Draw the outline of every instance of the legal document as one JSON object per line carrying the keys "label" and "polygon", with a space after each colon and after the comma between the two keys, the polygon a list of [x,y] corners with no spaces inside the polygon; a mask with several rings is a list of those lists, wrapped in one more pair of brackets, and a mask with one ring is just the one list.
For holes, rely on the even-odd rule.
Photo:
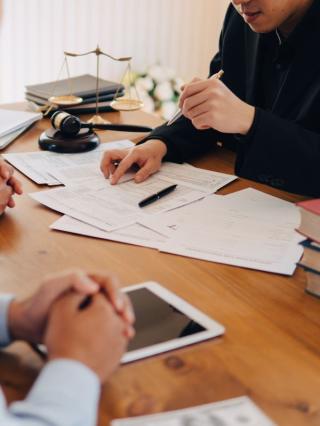
{"label": "legal document", "polygon": [[299,212],[295,205],[252,189],[248,189],[228,196],[212,196],[191,205],[184,209],[180,209],[161,217],[157,224],[152,218],[142,219],[141,223],[169,237],[167,241],[159,246],[160,251],[216,262],[289,275],[294,272],[296,265],[302,254],[302,248],[298,243],[302,238],[295,230],[299,222]]}
{"label": "legal document", "polygon": [[39,184],[46,184],[51,186],[56,185],[60,185],[64,182],[56,178],[55,174],[59,174],[60,170],[65,170],[65,168],[72,168],[74,174],[77,173],[77,167],[82,166],[81,173],[86,173],[84,177],[101,175],[100,166],[100,161],[103,153],[107,150],[128,148],[134,145],[130,140],[120,140],[113,142],[100,144],[96,149],[88,152],[74,154],[64,154],[45,151],[41,151],[22,153],[13,153],[3,154],[4,159],[36,183]]}
{"label": "legal document", "polygon": [[176,184],[176,170],[183,166],[174,163],[172,166],[164,165],[164,172],[160,171],[141,183],[137,184],[132,180],[115,185],[111,185],[101,174],[90,179],[78,179],[78,173],[76,180],[69,179],[69,185],[64,188],[59,188],[30,194],[31,197],[48,207],[103,230],[108,232],[119,229],[137,222],[144,217],[162,213],[182,206],[203,198],[224,183],[228,183],[237,177],[230,175],[219,175],[216,183],[212,177],[209,183],[203,186],[200,176],[204,176],[207,181],[209,173],[213,177],[216,172],[206,172],[204,175],[202,170],[190,166],[195,177],[199,174],[197,185],[182,180],[183,175],[188,175],[188,171],[181,175],[177,188],[171,193],[157,201],[143,208],[138,207],[139,202],[147,197],[160,191],[172,184]]}
{"label": "legal document", "polygon": [[50,228],[54,230],[62,231],[102,239],[152,248],[157,248],[159,244],[165,242],[166,238],[158,233],[139,224],[134,224],[121,229],[121,230],[109,232],[103,231],[95,227],[68,216],[64,215],[52,224]]}
{"label": "legal document", "polygon": [[227,400],[178,410],[143,416],[114,420],[111,422],[111,426],[187,426],[191,425],[198,426],[245,426],[276,426],[253,402],[250,398],[244,396]]}

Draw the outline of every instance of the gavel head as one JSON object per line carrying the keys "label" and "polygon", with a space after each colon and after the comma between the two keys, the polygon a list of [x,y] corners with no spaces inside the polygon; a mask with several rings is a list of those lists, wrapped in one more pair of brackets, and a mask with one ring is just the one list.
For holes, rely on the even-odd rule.
{"label": "gavel head", "polygon": [[70,137],[75,136],[80,132],[81,126],[81,122],[79,118],[68,113],[63,111],[56,111],[51,117],[51,123],[54,128],[60,131],[63,135],[68,136]]}

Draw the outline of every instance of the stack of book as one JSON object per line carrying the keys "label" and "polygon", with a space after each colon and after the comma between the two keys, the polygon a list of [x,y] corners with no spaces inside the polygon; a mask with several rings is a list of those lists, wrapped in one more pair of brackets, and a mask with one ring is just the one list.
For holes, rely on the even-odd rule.
{"label": "stack of book", "polygon": [[[48,105],[48,99],[53,96],[63,96],[71,94],[82,98],[83,100],[80,105],[72,106],[59,106],[59,109],[65,110],[71,114],[94,113],[96,108],[96,98],[97,80],[95,76],[88,74],[78,76],[40,84],[26,86],[26,91],[25,95],[26,99],[40,106]],[[124,95],[124,86],[118,83],[102,79],[98,79],[99,94],[98,101],[99,111],[102,112],[111,111],[110,102],[114,99],[116,92],[118,97]]]}
{"label": "stack of book", "polygon": [[306,291],[316,296],[320,297],[320,199],[314,199],[301,202],[297,204],[299,206],[301,214],[301,222],[298,231],[308,238],[300,243],[304,248],[304,253],[299,265],[305,269],[307,277],[307,284]]}

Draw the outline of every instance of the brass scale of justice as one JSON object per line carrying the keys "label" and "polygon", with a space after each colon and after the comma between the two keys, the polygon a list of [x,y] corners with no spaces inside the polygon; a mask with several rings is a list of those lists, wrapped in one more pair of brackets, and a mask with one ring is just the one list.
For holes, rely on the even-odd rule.
{"label": "brass scale of justice", "polygon": [[[121,87],[118,88],[110,105],[115,111],[132,111],[142,109],[143,103],[140,99],[134,83],[132,77],[131,63],[132,57],[123,57],[117,58],[109,54],[104,52],[98,47],[94,50],[83,53],[78,53],[64,52],[64,59],[58,75],[57,82],[60,80],[61,74],[65,66],[70,86],[70,94],[58,96],[54,96],[55,86],[48,100],[48,104],[41,108],[46,116],[54,108],[74,106],[82,103],[83,99],[81,97],[74,95],[67,57],[75,57],[86,56],[92,54],[96,54],[96,114],[85,123],[80,121],[78,117],[69,114],[63,111],[56,111],[51,117],[52,128],[42,133],[39,139],[39,144],[42,149],[56,152],[67,153],[88,151],[94,149],[100,142],[99,137],[92,129],[140,132],[150,132],[152,128],[145,126],[141,126],[121,124],[112,124],[102,118],[99,114],[99,85],[100,63],[100,56],[103,55],[114,61],[123,62],[127,62],[127,66],[121,80],[125,94],[120,93]],[[135,97],[131,96],[134,89]]]}

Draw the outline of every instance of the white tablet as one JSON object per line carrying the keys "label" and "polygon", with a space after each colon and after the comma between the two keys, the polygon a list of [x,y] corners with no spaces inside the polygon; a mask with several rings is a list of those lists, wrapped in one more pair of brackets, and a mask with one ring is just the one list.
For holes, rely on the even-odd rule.
{"label": "white tablet", "polygon": [[127,293],[131,300],[133,305],[136,317],[135,326],[136,334],[129,344],[127,352],[122,359],[122,363],[130,362],[153,355],[158,354],[222,335],[225,330],[223,326],[206,315],[170,291],[155,282],[148,282],[124,288],[123,290]]}

